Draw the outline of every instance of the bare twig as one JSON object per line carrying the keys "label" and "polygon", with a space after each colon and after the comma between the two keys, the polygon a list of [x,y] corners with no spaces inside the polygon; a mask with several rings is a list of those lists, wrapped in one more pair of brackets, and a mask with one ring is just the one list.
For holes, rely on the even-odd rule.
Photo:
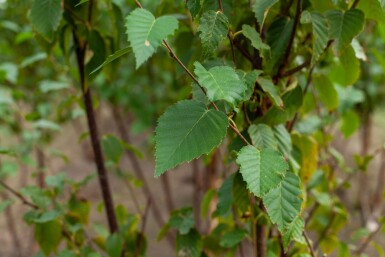
{"label": "bare twig", "polygon": [[26,199],[25,197],[15,190],[6,184],[2,181],[0,179],[0,186],[4,187],[5,189],[15,196],[20,200],[22,201],[22,203],[31,207],[34,209],[39,209],[39,207]]}
{"label": "bare twig", "polygon": [[355,0],[352,5],[351,8],[352,9],[356,7],[358,5],[359,1],[360,0]]}
{"label": "bare twig", "polygon": [[143,239],[147,222],[149,214],[149,210],[151,205],[151,200],[152,199],[148,198],[147,203],[144,214],[143,213],[141,221],[142,219],[141,233],[137,242],[136,251],[135,256],[140,256],[140,252]]}
{"label": "bare twig", "polygon": [[369,244],[374,238],[377,233],[381,230],[382,226],[381,224],[378,224],[378,226],[373,232],[368,235],[362,245],[356,251],[354,256],[357,257],[361,256],[361,255],[365,250]]}
{"label": "bare twig", "polygon": [[306,232],[304,231],[303,230],[303,235],[308,246],[310,253],[312,257],[316,257],[316,255],[315,255],[313,247],[309,238]]}
{"label": "bare twig", "polygon": [[285,72],[282,76],[284,77],[288,77],[300,71],[304,68],[308,67],[309,66],[311,62],[310,60],[307,60],[298,66]]}

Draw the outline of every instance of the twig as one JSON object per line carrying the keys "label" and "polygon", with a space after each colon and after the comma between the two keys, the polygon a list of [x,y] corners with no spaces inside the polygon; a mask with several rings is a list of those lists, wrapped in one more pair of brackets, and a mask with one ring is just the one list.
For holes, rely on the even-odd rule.
{"label": "twig", "polygon": [[39,209],[39,207],[26,199],[25,197],[15,190],[13,189],[2,181],[0,179],[0,186],[4,187],[4,188],[15,196],[20,200],[22,201],[22,203],[31,207],[34,209]]}
{"label": "twig", "polygon": [[283,73],[284,75],[283,71],[285,68],[289,58],[292,47],[297,29],[299,22],[302,10],[302,0],[298,0],[297,3],[296,13],[295,15],[293,29],[292,29],[288,45],[284,54],[280,67],[279,67],[277,75],[275,76],[275,80],[282,77]]}
{"label": "twig", "polygon": [[171,188],[168,176],[168,174],[166,173],[161,176],[162,184],[164,193],[165,191],[165,196],[167,208],[169,212],[173,211],[175,209],[174,202],[172,196],[172,194],[170,188]]}
{"label": "twig", "polygon": [[283,77],[287,77],[292,75],[300,71],[304,68],[310,65],[311,61],[310,60],[306,60],[305,62],[296,67],[285,72],[282,76]]}
{"label": "twig", "polygon": [[228,32],[227,36],[228,38],[230,43],[232,56],[233,66],[236,67],[236,61],[234,47],[233,39]]}
{"label": "twig", "polygon": [[304,231],[303,230],[303,235],[308,246],[310,253],[312,257],[316,257],[315,253],[310,240],[306,232]]}
{"label": "twig", "polygon": [[382,226],[383,225],[379,224],[378,225],[377,229],[372,232],[372,233],[368,235],[363,243],[356,252],[354,256],[357,257],[361,256],[361,255],[365,250],[369,244],[373,239],[376,234],[381,230]]}
{"label": "twig", "polygon": [[218,0],[219,10],[221,12],[223,12],[223,7],[222,0]]}
{"label": "twig", "polygon": [[140,252],[143,239],[146,226],[149,214],[149,211],[151,204],[152,203],[150,198],[148,198],[147,203],[144,214],[142,216],[142,220],[141,233],[139,239],[138,239],[135,253],[135,257],[138,256],[140,256]]}
{"label": "twig", "polygon": [[352,9],[356,7],[358,5],[359,1],[360,0],[355,0],[352,5],[351,8]]}

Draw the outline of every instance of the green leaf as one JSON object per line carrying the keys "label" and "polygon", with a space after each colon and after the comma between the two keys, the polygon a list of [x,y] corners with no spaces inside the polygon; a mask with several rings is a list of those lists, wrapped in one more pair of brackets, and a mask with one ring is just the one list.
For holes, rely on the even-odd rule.
{"label": "green leaf", "polygon": [[210,101],[224,100],[231,104],[234,107],[243,100],[245,92],[247,88],[244,82],[238,76],[234,69],[228,66],[217,66],[207,70],[198,62],[194,62],[195,69],[195,73],[198,77],[199,82],[207,91],[207,95]]}
{"label": "green leaf", "polygon": [[267,73],[271,75],[275,75],[281,63],[281,61],[284,55],[290,40],[291,33],[293,28],[294,23],[293,19],[281,18],[274,21],[269,27],[267,33],[267,43],[270,47],[271,51],[271,56],[265,56],[265,69],[264,69]]}
{"label": "green leaf", "polygon": [[5,200],[1,202],[0,203],[0,213],[1,213],[7,209],[7,208],[13,204],[13,200],[8,199],[6,200]]}
{"label": "green leaf", "polygon": [[201,0],[191,0],[187,1],[187,7],[189,10],[191,14],[192,18],[195,18],[199,13],[201,9]]}
{"label": "green leaf", "polygon": [[366,0],[364,1],[359,1],[359,2],[356,8],[359,9],[361,9],[365,14],[365,18],[374,20],[378,22],[384,23],[385,21],[385,13],[383,9],[379,0]]}
{"label": "green leaf", "polygon": [[43,252],[44,252],[47,257],[50,253],[55,252],[56,252],[56,250],[59,245],[62,238],[62,226],[59,220],[54,220],[44,223],[36,223],[35,226],[35,238]]}
{"label": "green leaf", "polygon": [[106,249],[109,257],[120,257],[122,253],[122,248],[123,242],[122,237],[115,233],[113,234],[112,234],[107,238],[106,245]]}
{"label": "green leaf", "polygon": [[313,65],[317,62],[321,55],[324,51],[327,45],[328,41],[328,30],[329,32],[328,22],[326,18],[320,13],[316,12],[312,12],[311,15],[311,20],[313,28],[313,53],[311,61],[312,65]]}
{"label": "green leaf", "polygon": [[241,150],[236,161],[240,166],[240,172],[242,175],[244,180],[247,184],[247,188],[257,197],[261,197],[279,185],[285,172],[288,170],[288,166],[286,162],[283,158],[281,154],[271,149],[266,149],[261,151],[253,146],[244,146]]}
{"label": "green leaf", "polygon": [[200,257],[203,249],[203,243],[201,238],[199,234],[196,230],[191,230],[188,234],[184,235],[182,235],[178,234],[176,240],[176,256],[179,257]]}
{"label": "green leaf", "polygon": [[220,246],[227,248],[231,248],[239,244],[248,234],[248,233],[246,230],[238,228],[235,228],[235,229],[228,231],[225,232],[221,238],[220,242]]}
{"label": "green leaf", "polygon": [[219,44],[223,39],[227,37],[229,22],[225,14],[219,11],[208,11],[203,14],[200,20],[199,32],[203,47],[203,53],[205,57],[209,57],[213,55]]}
{"label": "green leaf", "polygon": [[253,144],[256,148],[261,149],[269,148],[273,149],[277,149],[278,145],[278,141],[275,137],[273,130],[268,126],[264,124],[260,124],[256,125],[253,124],[247,129]]}
{"label": "green leaf", "polygon": [[182,209],[173,211],[171,215],[171,217],[169,221],[170,227],[174,228],[179,230],[179,234],[183,235],[188,234],[191,229],[194,228],[195,224],[194,218],[193,216],[193,212],[192,208],[184,208]]}
{"label": "green leaf", "polygon": [[337,91],[332,83],[326,75],[317,75],[313,76],[313,82],[316,89],[321,102],[327,107],[329,111],[335,110],[338,106],[339,102],[338,95]]}
{"label": "green leaf", "polygon": [[347,112],[343,114],[341,122],[341,126],[340,129],[345,138],[348,138],[354,134],[359,127],[360,123],[360,120],[358,115],[352,110],[348,110]]}
{"label": "green leaf", "polygon": [[340,85],[345,86],[351,86],[359,79],[361,71],[360,64],[359,60],[357,58],[353,48],[351,46],[347,46],[340,56],[339,61],[330,67],[329,78],[334,82]]}
{"label": "green leaf", "polygon": [[226,134],[228,123],[227,117],[223,112],[214,110],[208,110],[204,104],[200,102],[192,100],[184,100],[168,108],[164,114],[159,119],[157,127],[155,140],[156,144],[156,169],[155,176],[159,176],[168,170],[183,162],[189,161],[209,152],[221,143]]}
{"label": "green leaf", "polygon": [[62,11],[61,5],[62,1],[60,0],[35,0],[31,8],[30,14],[30,18],[33,26],[42,36],[51,41],[53,34],[59,26],[62,18],[63,9]]}
{"label": "green leaf", "polygon": [[247,189],[247,185],[245,181],[244,181],[240,172],[237,172],[234,179],[233,184],[232,192],[233,202],[234,202],[236,207],[240,209],[243,213],[248,211],[250,206],[249,197],[249,193]]}
{"label": "green leaf", "polygon": [[112,135],[105,135],[102,139],[102,148],[108,160],[110,160],[117,164],[120,160],[123,153],[123,147],[121,141],[116,137]]}
{"label": "green leaf", "polygon": [[260,27],[261,29],[263,26],[263,24],[270,8],[279,1],[277,0],[257,0],[259,1],[255,1],[254,6],[253,4],[252,9],[254,13]]}
{"label": "green leaf", "polygon": [[340,10],[331,10],[325,13],[329,21],[330,27],[330,32],[329,30],[330,39],[335,39],[336,49],[339,53],[347,46],[351,43],[352,39],[356,36],[363,30],[364,22],[364,14],[361,10],[355,9],[350,9],[344,13]]}
{"label": "green leaf", "polygon": [[131,48],[130,47],[126,47],[126,48],[121,49],[117,51],[113,54],[108,56],[106,60],[100,65],[92,71],[89,75],[91,75],[95,73],[101,69],[109,64],[122,56],[123,56],[131,52]]}
{"label": "green leaf", "polygon": [[275,105],[279,107],[283,107],[283,102],[276,87],[271,80],[271,79],[262,78],[258,78],[257,80],[260,85],[262,89],[268,96],[274,104]]}
{"label": "green leaf", "polygon": [[209,212],[210,206],[210,205],[212,201],[216,195],[216,190],[212,189],[210,189],[205,193],[200,205],[200,214],[202,218],[206,218]]}
{"label": "green leaf", "polygon": [[89,1],[90,0],[80,0],[79,3],[78,3],[74,6],[77,7]]}
{"label": "green leaf", "polygon": [[126,25],[128,37],[128,40],[130,43],[134,53],[136,61],[136,68],[137,68],[153,55],[163,40],[164,40],[169,36],[173,34],[178,27],[178,22],[176,18],[172,16],[163,16],[156,19],[149,11],[141,8],[137,8],[128,15],[126,19]]}
{"label": "green leaf", "polygon": [[237,70],[238,76],[245,84],[247,88],[244,94],[244,96],[243,100],[249,100],[251,97],[254,91],[255,84],[257,80],[258,76],[263,72],[260,70],[253,70],[247,73],[242,70]]}
{"label": "green leaf", "polygon": [[296,133],[292,135],[292,139],[293,143],[296,147],[301,152],[300,165],[301,165],[300,172],[300,176],[302,180],[306,182],[311,179],[318,166],[318,155],[319,157],[318,145],[315,139],[309,136],[298,134],[300,133]]}
{"label": "green leaf", "polygon": [[65,82],[58,81],[44,80],[39,84],[39,88],[42,93],[47,93],[51,91],[55,91],[64,89],[69,88],[69,84]]}
{"label": "green leaf", "polygon": [[287,173],[282,181],[277,188],[272,190],[263,197],[263,201],[268,214],[273,224],[277,224],[278,228],[283,234],[289,226],[295,219],[298,215],[301,209],[301,205],[302,201],[301,197],[300,180],[295,174],[291,173]]}
{"label": "green leaf", "polygon": [[232,191],[233,183],[235,175],[235,173],[231,175],[230,175],[222,184],[219,190],[218,191],[218,199],[217,208],[215,212],[215,215],[222,216],[226,215],[230,210],[233,202]]}
{"label": "green leaf", "polygon": [[242,27],[242,31],[243,35],[251,41],[251,45],[256,49],[259,50],[259,54],[262,58],[264,56],[263,53],[264,50],[270,50],[270,49],[269,45],[265,44],[262,40],[259,33],[256,30],[256,29],[246,24],[245,23]]}
{"label": "green leaf", "polygon": [[303,219],[299,216],[297,216],[294,220],[287,228],[282,237],[285,251],[287,251],[289,245],[291,241],[295,241],[302,244],[306,244],[305,238],[303,237],[304,223]]}

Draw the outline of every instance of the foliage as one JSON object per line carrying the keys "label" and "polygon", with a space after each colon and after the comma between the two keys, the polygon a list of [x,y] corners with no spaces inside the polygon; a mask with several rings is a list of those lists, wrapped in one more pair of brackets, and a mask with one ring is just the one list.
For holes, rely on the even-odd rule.
{"label": "foliage", "polygon": [[[1,194],[0,213],[8,218],[18,199],[25,205],[23,218],[33,231],[39,250],[35,256],[147,256],[149,241],[145,232],[150,209],[161,228],[157,239],[170,241],[176,256],[238,256],[317,256],[323,254],[337,254],[341,256],[363,256],[368,244],[384,223],[378,216],[378,207],[367,208],[361,198],[358,212],[344,200],[343,195],[350,195],[348,184],[353,177],[366,177],[372,160],[384,150],[383,141],[375,152],[369,152],[370,125],[377,111],[384,107],[385,58],[382,53],[385,45],[385,1],[299,0],[240,0],[136,1],[50,0],[0,1],[1,30],[0,47],[0,133],[6,140],[1,140],[0,185]],[[194,171],[194,206],[180,206],[174,211],[172,203],[164,204],[153,192],[140,165],[142,153],[155,155],[154,175],[164,182],[173,175],[173,168],[190,161]],[[49,150],[55,141],[65,136],[71,126],[75,126],[81,142],[90,138],[97,173],[87,172],[83,179],[77,181],[59,170],[51,170],[47,160],[61,159],[65,166],[73,162],[61,149]],[[92,215],[97,204],[81,195],[84,189],[98,177],[103,201],[97,208],[107,215],[108,226],[95,222]],[[360,129],[364,131],[361,154],[341,154],[334,146],[339,134],[350,139]],[[134,212],[112,201],[116,188],[108,184],[108,177],[116,178],[127,185],[136,208]],[[110,111],[114,125],[119,132],[99,133],[94,110]],[[338,236],[358,215],[359,211],[365,221],[352,239]],[[36,178],[36,184],[23,183],[16,190],[8,185],[8,179],[18,174],[22,178]],[[150,135],[139,151],[131,142],[130,136],[142,132]],[[373,196],[374,205],[381,206],[384,188],[380,184]],[[136,190],[142,190],[149,203],[137,203]],[[165,197],[179,195],[165,183]],[[164,208],[170,212],[168,221],[164,221],[161,212]],[[128,128],[125,115],[134,117]],[[125,166],[129,159],[134,174]],[[373,243],[374,247],[381,255],[381,247]],[[79,146],[68,141],[71,149]],[[83,120],[87,120],[87,129],[83,128]],[[367,182],[360,191],[367,190]]]}

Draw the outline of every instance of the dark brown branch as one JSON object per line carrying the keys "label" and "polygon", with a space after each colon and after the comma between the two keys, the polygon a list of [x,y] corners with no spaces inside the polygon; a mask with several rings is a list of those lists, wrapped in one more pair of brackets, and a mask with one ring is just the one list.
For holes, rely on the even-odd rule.
{"label": "dark brown branch", "polygon": [[222,12],[223,12],[223,7],[222,0],[218,0],[219,11]]}
{"label": "dark brown branch", "polygon": [[295,15],[293,29],[292,29],[288,45],[285,52],[280,66],[278,70],[278,72],[275,78],[275,80],[281,78],[284,73],[285,72],[283,72],[288,62],[288,61],[294,40],[297,29],[299,22],[302,10],[302,0],[297,0],[297,4],[296,13]]}
{"label": "dark brown branch", "polygon": [[[76,34],[76,27],[74,27],[73,34],[79,77],[83,100],[85,106],[88,126],[89,129],[91,142],[95,159],[95,163],[97,168],[99,182],[105,207],[110,232],[113,233],[118,230],[118,223],[115,214],[114,205],[105,164],[103,155],[100,143],[100,139],[94,111],[93,107],[91,91],[86,83],[85,68],[85,60],[87,43],[81,45]],[[89,0],[89,9],[88,22],[91,24],[93,0]]]}
{"label": "dark brown branch", "polygon": [[309,66],[311,62],[310,60],[306,60],[305,62],[296,67],[285,72],[282,76],[283,77],[288,77],[300,71],[304,68],[308,67]]}

